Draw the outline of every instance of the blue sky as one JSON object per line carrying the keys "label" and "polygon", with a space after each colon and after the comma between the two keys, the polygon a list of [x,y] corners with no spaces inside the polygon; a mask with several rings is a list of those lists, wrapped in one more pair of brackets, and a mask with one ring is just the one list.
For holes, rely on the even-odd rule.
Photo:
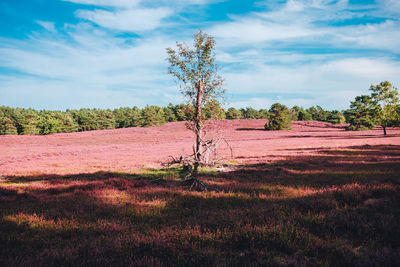
{"label": "blue sky", "polygon": [[179,92],[179,85],[168,75],[165,48],[174,46],[176,41],[192,44],[192,34],[201,29],[216,39],[216,54],[221,76],[226,80],[225,86],[228,106],[240,107],[269,108],[272,103],[279,102],[290,106],[297,105],[307,107],[318,104],[327,109],[346,109],[356,95],[368,93],[369,86],[387,80],[400,88],[400,0],[272,0],[268,1],[212,0],[7,0],[0,0],[0,105],[40,109],[95,108],[117,108],[123,106],[165,105],[182,103],[183,99]]}

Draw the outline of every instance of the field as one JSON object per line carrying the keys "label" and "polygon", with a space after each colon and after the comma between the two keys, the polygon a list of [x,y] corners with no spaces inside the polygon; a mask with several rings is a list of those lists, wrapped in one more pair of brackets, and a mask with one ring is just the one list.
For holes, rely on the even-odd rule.
{"label": "field", "polygon": [[311,266],[315,265],[338,266],[400,266],[400,129],[389,129],[386,137],[379,128],[371,131],[347,132],[344,127],[320,122],[295,122],[289,131],[263,131],[264,120],[211,121],[208,136],[223,136],[233,149],[233,159],[228,147],[221,143],[221,153],[227,157],[225,164],[215,169],[203,169],[200,176],[206,184],[221,191],[200,192],[190,191],[180,180],[180,169],[160,167],[171,156],[191,154],[194,137],[180,121],[153,128],[134,128],[41,136],[0,136],[0,266],[7,266],[111,266],[119,265],[148,266],[176,265],[191,266]]}

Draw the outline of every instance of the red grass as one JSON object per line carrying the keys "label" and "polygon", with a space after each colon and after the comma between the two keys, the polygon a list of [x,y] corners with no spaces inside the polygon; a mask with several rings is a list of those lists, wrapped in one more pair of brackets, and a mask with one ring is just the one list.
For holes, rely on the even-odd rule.
{"label": "red grass", "polygon": [[[55,174],[90,173],[101,171],[116,171],[129,173],[141,168],[159,167],[161,162],[166,161],[169,155],[176,156],[191,154],[194,138],[192,133],[186,129],[183,121],[152,128],[134,128],[48,135],[49,136],[0,136],[0,175]],[[342,127],[320,122],[295,122],[291,131],[263,131],[265,120],[210,121],[215,130],[209,132],[208,136],[223,136],[232,147],[235,159],[238,163],[252,163],[274,161],[284,159],[288,156],[303,155],[314,155],[320,148],[334,149],[351,146],[372,145],[400,144],[400,129],[389,129],[387,138],[383,136],[381,128],[371,131],[348,132]],[[227,157],[229,153],[228,148],[221,146],[223,152]]]}

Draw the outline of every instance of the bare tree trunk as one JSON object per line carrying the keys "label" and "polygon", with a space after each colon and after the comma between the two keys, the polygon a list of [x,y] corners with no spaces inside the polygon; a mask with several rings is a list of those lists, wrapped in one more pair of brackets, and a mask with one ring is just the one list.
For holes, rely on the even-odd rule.
{"label": "bare tree trunk", "polygon": [[384,135],[387,135],[386,128],[385,126],[382,126],[384,131]]}
{"label": "bare tree trunk", "polygon": [[199,80],[197,87],[197,93],[195,111],[195,122],[194,120],[195,126],[196,141],[195,148],[195,158],[194,169],[194,173],[197,174],[198,168],[200,164],[201,158],[201,135],[202,131],[201,118],[202,113],[201,104],[203,96],[204,90],[204,85],[203,80]]}

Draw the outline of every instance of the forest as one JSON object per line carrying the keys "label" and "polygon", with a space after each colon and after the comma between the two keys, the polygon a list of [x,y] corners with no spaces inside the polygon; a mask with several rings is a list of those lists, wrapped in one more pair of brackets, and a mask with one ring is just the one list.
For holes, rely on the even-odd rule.
{"label": "forest", "polygon": [[[133,127],[140,127],[159,126],[169,122],[190,120],[193,115],[193,106],[186,104],[170,104],[166,107],[153,106],[147,106],[142,109],[135,107],[124,107],[112,110],[110,109],[90,109],[84,108],[77,110],[56,111],[19,108],[15,108],[4,106],[0,106],[0,135],[17,135],[36,134],[43,135],[55,133],[63,133],[122,128]],[[268,119],[272,110],[262,109],[257,110],[250,107],[238,109],[232,107],[224,110],[217,101],[211,101],[206,104],[203,110],[203,119],[207,120],[238,119]],[[335,110],[332,111],[326,110],[319,106],[315,106],[305,109],[299,106],[295,106],[287,110],[286,114],[291,121],[321,121],[330,122],[336,124],[342,124],[346,122],[345,113]]]}

